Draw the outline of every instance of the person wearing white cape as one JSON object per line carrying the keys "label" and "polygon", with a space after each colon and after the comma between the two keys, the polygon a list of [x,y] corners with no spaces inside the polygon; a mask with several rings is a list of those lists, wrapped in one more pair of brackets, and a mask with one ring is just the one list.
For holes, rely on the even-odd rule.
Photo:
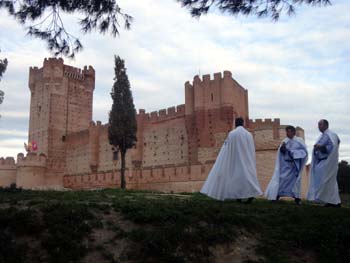
{"label": "person wearing white cape", "polygon": [[256,162],[254,141],[252,135],[243,126],[244,122],[242,118],[237,118],[235,121],[236,128],[229,133],[207,178],[200,192],[218,200],[233,199],[239,200],[248,198],[248,204],[256,197],[262,194],[256,172]]}
{"label": "person wearing white cape", "polygon": [[336,207],[340,207],[341,203],[337,181],[338,163],[339,147],[340,141],[337,134],[328,129],[329,125],[328,120],[323,119],[318,122],[319,131],[322,133],[314,146],[311,164],[309,187],[307,197],[308,200],[321,202],[325,203],[325,206]]}
{"label": "person wearing white cape", "polygon": [[265,197],[269,200],[279,200],[280,197],[290,197],[294,198],[297,205],[301,205],[301,181],[302,173],[308,158],[307,148],[302,138],[295,136],[297,130],[292,126],[287,126],[285,129],[287,138],[284,139],[278,149],[275,165],[274,173],[265,192]]}

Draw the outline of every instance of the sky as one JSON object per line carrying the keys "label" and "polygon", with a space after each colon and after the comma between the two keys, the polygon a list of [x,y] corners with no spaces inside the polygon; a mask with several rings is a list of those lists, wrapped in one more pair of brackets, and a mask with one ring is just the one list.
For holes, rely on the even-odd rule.
{"label": "sky", "polygon": [[[341,141],[339,159],[350,162],[350,18],[350,0],[333,0],[332,5],[327,7],[296,5],[296,15],[282,17],[277,23],[268,18],[260,19],[254,17],[230,16],[214,11],[198,19],[191,17],[187,9],[183,8],[174,0],[149,0],[135,1],[119,0],[120,7],[135,18],[130,31],[120,29],[120,35],[115,38],[94,32],[87,35],[82,34],[77,25],[78,15],[63,16],[64,22],[68,30],[82,41],[85,49],[76,56],[75,60],[64,59],[66,64],[81,68],[85,65],[92,65],[96,72],[96,80],[93,105],[93,119],[106,123],[112,102],[110,95],[114,74],[114,55],[118,55],[125,60],[133,94],[135,107],[149,112],[178,105],[184,103],[184,82],[193,80],[194,75],[212,74],[226,70],[231,71],[233,76],[249,93],[249,114],[251,119],[280,118],[281,124],[298,126],[304,129],[306,142],[309,152],[320,134],[317,127],[318,120],[327,119],[330,124],[330,129],[337,133]],[[20,152],[24,152],[23,143],[27,141],[28,133],[30,92],[28,86],[28,75],[30,66],[42,67],[44,58],[53,56],[47,51],[45,42],[27,36],[24,29],[3,10],[0,10],[0,58],[7,58],[10,63],[0,83],[0,89],[5,92],[5,100],[0,106],[0,156],[15,156]]]}

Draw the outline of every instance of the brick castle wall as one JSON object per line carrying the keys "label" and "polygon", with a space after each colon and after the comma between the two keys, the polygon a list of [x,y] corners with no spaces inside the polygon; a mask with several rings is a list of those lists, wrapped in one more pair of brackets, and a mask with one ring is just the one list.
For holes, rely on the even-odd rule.
{"label": "brick castle wall", "polygon": [[[285,136],[284,125],[280,125],[280,119],[249,120],[248,99],[248,91],[232,78],[231,72],[226,71],[212,75],[195,76],[191,84],[188,80],[184,85],[185,95],[185,104],[149,113],[141,109],[137,115],[137,143],[135,148],[128,151],[126,158],[126,179],[128,188],[181,192],[182,191],[198,191],[205,180],[228,133],[232,130],[234,118],[241,117],[245,119],[248,130],[252,132],[255,141],[258,177],[264,191],[272,175],[276,152],[279,144]],[[29,85],[31,95],[29,133],[29,141],[36,141],[39,147],[38,154],[19,155],[16,165],[5,158],[0,161],[0,185],[15,181],[14,176],[19,185],[30,188],[35,186],[58,185],[74,189],[85,189],[111,187],[118,187],[120,183],[120,160],[112,161],[113,152],[108,140],[108,125],[100,122],[92,123],[92,105],[95,75],[94,69],[90,66],[79,69],[64,65],[62,59],[45,59],[42,68],[30,68]],[[299,127],[297,131],[303,137],[304,131]]]}

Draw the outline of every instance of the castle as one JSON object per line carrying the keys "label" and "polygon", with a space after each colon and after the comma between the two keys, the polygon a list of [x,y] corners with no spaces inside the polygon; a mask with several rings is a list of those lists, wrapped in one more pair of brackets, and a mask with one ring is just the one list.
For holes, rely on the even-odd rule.
{"label": "castle", "polygon": [[[192,83],[185,82],[185,104],[149,113],[141,108],[137,115],[137,143],[135,148],[128,151],[126,158],[126,188],[182,192],[192,192],[200,189],[212,166],[223,142],[228,133],[233,127],[233,119],[239,116],[245,119],[247,128],[253,134],[255,142],[258,177],[263,191],[272,175],[278,146],[285,135],[285,125],[281,125],[279,119],[249,120],[248,91],[232,78],[231,72],[225,70],[223,74],[215,73],[212,79],[210,75],[195,76]],[[80,69],[65,65],[63,59],[50,58],[44,60],[43,67],[39,68],[35,67],[29,69],[29,88],[31,93],[29,131],[28,141],[36,141],[39,149],[26,155],[19,153],[16,161],[9,157],[0,159],[0,186],[8,186],[13,183],[24,188],[48,189],[52,188],[91,189],[120,186],[120,160],[113,160],[113,151],[108,139],[108,125],[92,121],[92,106],[95,81],[95,71],[91,66]],[[298,136],[304,137],[303,129],[297,128]]]}

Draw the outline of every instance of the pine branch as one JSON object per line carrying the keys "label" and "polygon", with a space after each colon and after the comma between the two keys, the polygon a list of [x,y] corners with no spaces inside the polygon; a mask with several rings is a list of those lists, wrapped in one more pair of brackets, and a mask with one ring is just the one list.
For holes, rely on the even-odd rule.
{"label": "pine branch", "polygon": [[203,15],[207,14],[214,6],[218,8],[221,12],[230,14],[231,15],[239,15],[239,14],[247,16],[251,15],[260,18],[269,16],[272,20],[276,21],[280,18],[282,14],[292,15],[295,14],[295,5],[299,5],[303,4],[315,6],[330,5],[332,1],[328,0],[177,0],[184,7],[188,8],[192,16],[198,18]]}
{"label": "pine branch", "polygon": [[[83,46],[78,37],[75,37],[66,30],[60,14],[62,11],[69,14],[78,13],[84,14],[85,17],[78,22],[83,33],[85,34],[95,30],[102,34],[108,33],[114,37],[119,36],[120,21],[123,21],[125,30],[129,30],[133,19],[130,15],[124,13],[115,0],[51,0],[47,1],[35,0],[25,0],[21,1],[15,0],[10,1],[6,0],[0,0],[0,8],[6,9],[8,13],[27,29],[27,35],[41,39],[47,43],[48,48],[54,56],[62,55],[70,58],[74,58],[75,54],[82,50]],[[50,11],[48,15],[43,18],[41,17],[48,11]],[[38,21],[38,23],[32,23]]]}

